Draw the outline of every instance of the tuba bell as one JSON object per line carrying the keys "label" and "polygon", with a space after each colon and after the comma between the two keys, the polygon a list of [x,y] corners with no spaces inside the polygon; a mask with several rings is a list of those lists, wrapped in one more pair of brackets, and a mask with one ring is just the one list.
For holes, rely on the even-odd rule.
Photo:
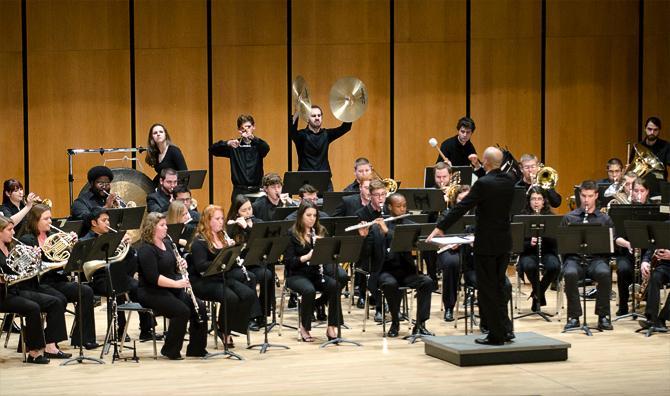
{"label": "tuba bell", "polygon": [[630,172],[635,173],[638,177],[643,178],[650,172],[663,172],[663,163],[647,148],[636,143],[633,147],[635,152],[634,158],[622,173],[624,175]]}
{"label": "tuba bell", "polygon": [[105,267],[108,263],[110,264],[118,262],[124,260],[130,249],[131,244],[130,241],[121,241],[117,247],[113,256],[108,259],[108,261],[104,260],[92,260],[84,263],[82,267],[85,276],[87,280],[92,281],[92,277],[95,272],[99,269]]}

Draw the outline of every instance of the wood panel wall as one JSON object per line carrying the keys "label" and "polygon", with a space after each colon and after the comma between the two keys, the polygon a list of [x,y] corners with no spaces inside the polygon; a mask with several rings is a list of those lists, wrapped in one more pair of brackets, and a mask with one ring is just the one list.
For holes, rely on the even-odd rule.
{"label": "wood panel wall", "polygon": [[17,178],[23,181],[24,157],[23,109],[22,44],[21,31],[22,27],[21,8],[20,0],[12,0],[0,2],[0,60],[0,150],[2,154],[2,165],[0,169],[0,182],[10,178]]}
{"label": "wood panel wall", "polygon": [[[352,131],[331,146],[330,156],[336,190],[351,182],[353,160],[361,155],[369,158],[383,177],[393,174],[406,186],[420,186],[425,166],[434,162],[437,152],[426,143],[431,136],[441,141],[453,135],[456,120],[466,113],[466,100],[477,125],[474,141],[480,153],[488,144],[508,145],[515,154],[546,152],[545,162],[560,172],[559,190],[566,199],[575,184],[586,178],[605,177],[604,162],[612,156],[624,157],[626,140],[637,140],[639,102],[643,116],[658,115],[668,123],[670,51],[669,32],[670,3],[666,1],[546,1],[546,80],[545,147],[541,147],[541,82],[542,2],[519,0],[471,0],[469,34],[465,0],[251,0],[211,0],[212,80],[207,76],[207,2],[203,0],[48,0],[26,0],[28,107],[22,108],[21,0],[0,1],[0,144],[4,148],[2,178],[24,176],[23,137],[29,138],[30,189],[54,200],[56,216],[68,215],[66,148],[129,147],[134,126],[138,145],[145,145],[149,125],[162,121],[185,154],[190,169],[207,168],[214,179],[213,201],[227,207],[231,188],[228,160],[215,157],[213,169],[208,169],[208,83],[211,87],[213,141],[236,137],[236,116],[248,112],[256,118],[257,133],[272,145],[264,169],[281,173],[288,170],[287,101],[289,80],[302,74],[311,88],[313,103],[323,105],[325,126],[338,126],[329,109],[328,92],[337,78],[352,75],[364,80],[371,96],[367,113],[354,124]],[[75,156],[75,194],[84,185],[86,170],[104,160],[96,155]],[[642,101],[638,99],[639,5],[644,6],[643,35],[644,52]],[[135,80],[131,77],[130,16],[134,16]],[[210,192],[206,186],[194,196],[206,205]],[[131,120],[131,88],[134,84],[136,120]],[[470,70],[466,70],[467,37],[470,41]],[[28,117],[28,130],[23,129],[23,115]],[[153,178],[153,171],[145,166],[144,173]],[[293,170],[298,165],[292,148]],[[470,76],[469,98],[465,79]]]}
{"label": "wood panel wall", "polygon": [[625,158],[627,140],[635,141],[637,134],[637,84],[638,76],[637,59],[638,1],[598,2],[547,2],[547,124],[546,135],[547,165],[554,167],[560,175],[559,191],[565,199],[572,194],[572,186],[586,180],[606,177],[605,162],[611,157]]}

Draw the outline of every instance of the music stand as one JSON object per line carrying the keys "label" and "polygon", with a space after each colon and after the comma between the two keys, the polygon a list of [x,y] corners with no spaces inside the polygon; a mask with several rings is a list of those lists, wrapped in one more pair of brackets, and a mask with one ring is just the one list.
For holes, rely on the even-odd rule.
{"label": "music stand", "polygon": [[321,192],[327,191],[330,180],[330,171],[298,171],[296,172],[285,172],[283,180],[284,182],[282,193],[288,193],[292,195],[297,195],[299,191],[304,185],[309,184]]}
{"label": "music stand", "polygon": [[65,233],[74,232],[79,235],[82,230],[83,226],[83,220],[69,220],[66,218],[61,219],[57,219],[53,221],[58,224],[55,225]]}
{"label": "music stand", "polygon": [[664,204],[670,204],[670,182],[663,181],[659,181],[659,188],[661,195],[661,202]]}
{"label": "music stand", "polygon": [[207,170],[185,170],[183,171],[177,171],[178,185],[185,185],[190,190],[194,190],[201,189],[203,185]]}
{"label": "music stand", "polygon": [[181,235],[185,228],[185,225],[182,223],[176,223],[172,224],[167,224],[168,230],[167,232],[173,241],[179,241]]}
{"label": "music stand", "polygon": [[273,213],[272,220],[275,221],[279,221],[284,220],[288,217],[287,216],[294,212],[298,210],[298,206],[291,206],[287,207],[279,207],[275,208],[274,215]]}
{"label": "music stand", "polygon": [[[263,267],[263,277],[264,299],[263,303],[264,307],[268,305],[268,294],[266,272],[269,262],[276,262],[286,249],[290,241],[290,237],[286,236],[263,239],[256,239],[248,245],[248,252],[244,260],[246,264],[251,266],[255,265],[259,265]],[[260,344],[254,344],[247,347],[247,349],[260,348],[260,354],[264,353],[270,348],[274,347],[286,349],[291,349],[287,346],[278,344],[270,344],[268,341],[268,334],[276,324],[274,314],[272,324],[268,324],[266,319],[264,322],[264,342]],[[272,270],[272,277],[274,278],[275,274]]]}
{"label": "music stand", "polygon": [[254,225],[247,241],[247,244],[255,239],[260,238],[266,238],[283,236],[287,235],[290,228],[294,223],[294,221],[286,220],[280,221],[274,221],[254,223]]}
{"label": "music stand", "polygon": [[111,227],[119,231],[122,230],[132,230],[140,228],[146,207],[142,206],[141,207],[119,208],[108,209],[109,221]]}
{"label": "music stand", "polygon": [[[633,220],[625,220],[624,225],[625,229],[632,247],[640,249],[650,248],[651,249],[670,249],[670,223],[658,221],[654,222]],[[651,326],[646,329],[643,327],[635,331],[637,332],[646,331],[645,336],[649,337],[655,332],[662,332],[666,333],[667,329],[655,326]]]}
{"label": "music stand", "polygon": [[558,227],[557,232],[557,240],[558,252],[562,254],[577,254],[580,259],[580,264],[583,270],[582,283],[583,314],[584,318],[582,326],[561,331],[563,332],[581,330],[588,336],[592,336],[591,330],[603,331],[595,327],[589,327],[587,323],[586,298],[586,274],[587,270],[586,257],[588,255],[608,253],[612,254],[614,249],[613,242],[613,229],[599,224],[580,223],[576,224],[570,224],[566,227]]}
{"label": "music stand", "polygon": [[338,235],[359,235],[357,230],[345,231],[347,227],[355,225],[359,223],[360,219],[356,216],[347,216],[345,217],[338,217],[320,218],[319,220],[320,224],[326,228],[329,235],[333,236]]}
{"label": "music stand", "polygon": [[[224,289],[227,287],[226,277],[226,273],[237,265],[236,263],[242,249],[241,245],[232,247],[225,248],[220,251],[211,263],[203,275],[203,277],[212,276],[219,274],[221,275]],[[223,343],[224,349],[222,352],[210,353],[203,358],[208,359],[217,356],[225,356],[239,360],[245,360],[241,356],[228,350],[228,344],[226,339],[228,330],[227,315],[228,315],[227,304],[227,299],[223,298],[223,313],[224,329],[222,330],[223,336]]]}
{"label": "music stand", "polygon": [[335,192],[323,191],[323,211],[328,213],[332,216],[334,212],[339,206],[343,204],[343,197],[350,195],[358,194],[357,192],[349,191]]}
{"label": "music stand", "polygon": [[332,264],[333,276],[335,280],[335,293],[337,294],[335,311],[338,316],[337,325],[337,336],[333,339],[327,341],[320,345],[320,348],[324,348],[329,345],[339,345],[345,343],[351,344],[357,346],[361,346],[360,343],[350,340],[341,337],[341,323],[343,320],[341,313],[340,290],[338,274],[339,263],[350,262],[357,260],[363,245],[364,238],[357,236],[339,236],[337,237],[327,237],[317,239],[313,250],[311,262],[322,263],[323,265]]}
{"label": "music stand", "polygon": [[517,215],[521,213],[525,207],[527,198],[527,191],[526,187],[515,186],[514,188],[512,204],[510,210],[510,215]]}
{"label": "music stand", "polygon": [[83,264],[88,261],[101,258],[98,252],[92,249],[96,240],[92,240],[78,241],[73,247],[69,258],[64,268],[65,272],[77,272],[78,304],[77,303],[78,312],[79,344],[79,355],[66,360],[60,366],[67,365],[74,362],[81,363],[88,361],[100,364],[104,364],[103,360],[84,356],[83,349],[83,322],[81,284],[81,274],[83,271]]}
{"label": "music stand", "polygon": [[416,210],[430,212],[440,212],[446,208],[446,204],[444,201],[444,193],[438,189],[399,189],[397,192],[405,197],[407,205],[407,210]]}
{"label": "music stand", "polygon": [[[557,215],[515,215],[512,220],[517,223],[522,223],[522,228],[521,233],[524,238],[537,238],[540,242],[541,238],[548,237],[554,238],[563,216]],[[553,315],[541,311],[531,311],[512,318],[517,319],[534,315],[538,315],[546,321],[551,322],[549,318]],[[541,242],[537,244],[537,251],[539,272],[543,269]],[[518,253],[523,253],[523,245]],[[539,296],[534,297],[539,300]],[[513,233],[513,237],[517,235]]]}

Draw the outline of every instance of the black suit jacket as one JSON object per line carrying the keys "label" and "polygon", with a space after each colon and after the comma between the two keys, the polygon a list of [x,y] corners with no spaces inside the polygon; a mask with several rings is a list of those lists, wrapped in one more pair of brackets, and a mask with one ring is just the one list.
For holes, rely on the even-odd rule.
{"label": "black suit jacket", "polygon": [[161,189],[155,189],[157,190],[148,195],[146,200],[148,213],[154,212],[163,213],[167,213],[170,203],[170,196],[165,194]]}
{"label": "black suit jacket", "polygon": [[443,231],[447,229],[475,206],[476,224],[474,248],[475,255],[498,255],[511,252],[512,240],[510,230],[510,213],[514,192],[514,180],[508,175],[497,169],[489,172],[484,176],[478,179],[467,196],[438,222],[437,227]]}
{"label": "black suit jacket", "polygon": [[355,194],[342,197],[342,202],[336,209],[332,217],[355,216],[358,210],[364,207],[361,202],[360,194]]}

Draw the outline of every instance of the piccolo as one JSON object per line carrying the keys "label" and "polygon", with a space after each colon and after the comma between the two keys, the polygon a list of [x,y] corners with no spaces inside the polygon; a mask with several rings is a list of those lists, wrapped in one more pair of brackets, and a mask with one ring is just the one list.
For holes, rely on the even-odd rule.
{"label": "piccolo", "polygon": [[[356,230],[369,227],[375,224],[376,222],[374,221],[370,221],[372,222],[367,222],[351,226],[345,228],[345,232]],[[399,216],[391,217],[390,217],[383,219],[383,222],[385,222],[395,221],[412,215],[408,213],[409,214],[404,214]]]}

